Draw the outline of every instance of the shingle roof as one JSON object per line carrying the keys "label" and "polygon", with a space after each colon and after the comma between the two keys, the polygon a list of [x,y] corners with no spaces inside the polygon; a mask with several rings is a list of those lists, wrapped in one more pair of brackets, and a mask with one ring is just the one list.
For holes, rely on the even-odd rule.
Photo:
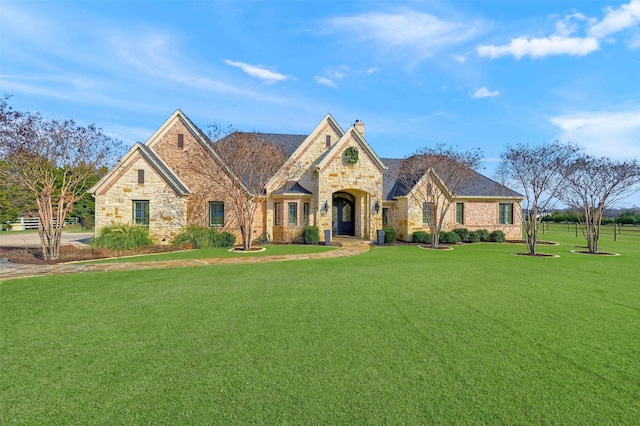
{"label": "shingle roof", "polygon": [[284,185],[272,192],[275,195],[293,194],[298,195],[312,195],[312,193],[302,186],[296,181],[287,181]]}
{"label": "shingle roof", "polygon": [[[457,196],[460,197],[504,197],[521,198],[522,195],[491,179],[473,170],[471,171]],[[386,164],[388,168],[383,175],[383,195],[385,200],[392,200],[396,197],[406,195],[410,189],[406,187],[403,183],[399,182],[399,178],[400,169],[404,159],[399,159],[383,158],[382,161]]]}
{"label": "shingle roof", "polygon": [[221,139],[222,140],[228,138],[235,134],[247,135],[251,137],[259,138],[259,140],[268,141],[278,146],[281,146],[285,152],[287,156],[291,156],[296,149],[302,144],[308,135],[281,134],[252,132],[235,132]]}

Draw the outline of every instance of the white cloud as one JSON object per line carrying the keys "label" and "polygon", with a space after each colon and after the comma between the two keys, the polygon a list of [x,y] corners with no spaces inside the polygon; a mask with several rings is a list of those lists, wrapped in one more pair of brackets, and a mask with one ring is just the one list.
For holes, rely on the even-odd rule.
{"label": "white cloud", "polygon": [[553,35],[552,36],[541,38],[529,38],[521,37],[511,40],[508,44],[496,46],[497,45],[484,45],[477,47],[478,55],[482,57],[488,57],[492,59],[510,55],[518,59],[528,55],[532,58],[539,58],[551,55],[558,55],[565,54],[583,56],[599,49],[599,42],[594,38],[568,37]]}
{"label": "white cloud", "polygon": [[607,7],[605,17],[600,21],[591,26],[589,30],[589,35],[598,38],[603,38],[631,27],[634,26],[640,22],[640,0],[631,0],[628,4],[624,4],[617,9]]}
{"label": "white cloud", "polygon": [[330,25],[341,32],[349,32],[360,41],[367,42],[373,41],[385,50],[403,54],[411,54],[418,62],[434,55],[444,49],[465,42],[474,37],[483,30],[485,25],[481,21],[461,22],[444,20],[436,16],[411,10],[402,10],[395,13],[388,13],[374,12],[351,16],[336,17],[329,21]]}
{"label": "white cloud", "polygon": [[[527,56],[538,58],[554,55],[568,55],[583,56],[600,49],[600,42],[604,40],[609,41],[608,37],[616,33],[640,24],[640,0],[631,0],[628,4],[624,4],[616,9],[609,7],[605,9],[605,15],[602,20],[587,17],[579,12],[567,15],[562,19],[556,22],[554,35],[539,37],[529,37],[523,36],[511,39],[509,43],[501,45],[481,45],[476,49],[479,56],[493,59],[505,56],[512,56],[518,59]],[[630,38],[629,45],[632,49],[637,45],[637,38]],[[582,27],[586,36],[575,36]]]}
{"label": "white cloud", "polygon": [[379,68],[375,67],[373,67],[365,70],[365,74],[367,75],[371,75],[379,71]]}
{"label": "white cloud", "polygon": [[459,63],[465,63],[466,61],[466,57],[462,55],[454,54],[452,56],[451,54],[451,59]]}
{"label": "white cloud", "polygon": [[336,83],[332,80],[325,77],[319,76],[315,76],[314,79],[317,83],[328,86],[333,88],[337,88],[337,87]]}
{"label": "white cloud", "polygon": [[500,95],[500,91],[491,91],[485,86],[484,86],[472,93],[471,96],[472,97],[476,99],[490,97],[494,97]]}
{"label": "white cloud", "polygon": [[251,65],[243,62],[232,61],[227,59],[224,63],[231,66],[239,68],[249,75],[256,78],[267,81],[269,83],[273,83],[289,79],[289,77],[285,75],[272,71],[264,67],[255,65]]}
{"label": "white cloud", "polygon": [[614,112],[606,111],[594,111],[563,115],[551,118],[550,122],[562,131],[557,139],[567,142],[572,142],[584,147],[589,154],[600,156],[609,156],[615,158],[626,158],[631,157],[640,158],[640,108],[631,110]]}
{"label": "white cloud", "polygon": [[640,34],[636,34],[629,39],[628,44],[630,48],[634,50],[636,49],[640,49]]}

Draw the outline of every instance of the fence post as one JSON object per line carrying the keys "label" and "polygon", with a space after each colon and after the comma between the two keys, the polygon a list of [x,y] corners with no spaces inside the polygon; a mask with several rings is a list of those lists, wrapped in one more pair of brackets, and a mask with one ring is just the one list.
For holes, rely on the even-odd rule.
{"label": "fence post", "polygon": [[614,223],[614,241],[617,241],[617,225],[618,224]]}
{"label": "fence post", "polygon": [[578,225],[579,224],[575,223],[575,236],[577,239],[578,235]]}

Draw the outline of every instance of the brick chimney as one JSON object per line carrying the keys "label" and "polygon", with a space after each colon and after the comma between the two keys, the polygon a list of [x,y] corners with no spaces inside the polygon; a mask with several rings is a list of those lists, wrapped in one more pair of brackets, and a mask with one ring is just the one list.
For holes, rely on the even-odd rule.
{"label": "brick chimney", "polygon": [[354,124],[354,126],[363,137],[365,136],[365,124],[360,120],[356,120]]}

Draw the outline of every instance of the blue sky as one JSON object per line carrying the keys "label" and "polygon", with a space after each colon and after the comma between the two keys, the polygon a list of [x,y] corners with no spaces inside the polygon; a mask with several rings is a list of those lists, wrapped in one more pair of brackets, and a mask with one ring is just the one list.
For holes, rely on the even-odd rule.
{"label": "blue sky", "polygon": [[0,94],[13,94],[11,104],[18,110],[39,111],[49,118],[72,118],[83,124],[96,123],[108,134],[130,144],[145,140],[179,107],[201,128],[213,122],[247,131],[306,134],[329,112],[347,129],[358,118],[366,124],[366,139],[381,157],[404,157],[427,145],[446,143],[464,149],[481,147],[486,158],[484,174],[491,175],[497,159],[508,143],[575,142],[592,154],[619,158],[640,157],[640,1],[364,1],[28,1],[15,2],[3,0],[0,6]]}

